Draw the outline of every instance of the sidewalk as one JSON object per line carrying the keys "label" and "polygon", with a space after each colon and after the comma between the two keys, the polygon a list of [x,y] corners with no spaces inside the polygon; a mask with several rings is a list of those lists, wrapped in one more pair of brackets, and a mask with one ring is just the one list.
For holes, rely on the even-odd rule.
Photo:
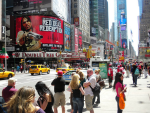
{"label": "sidewalk", "polygon": [[[137,80],[137,87],[134,87],[131,75],[130,78],[124,78],[124,84],[127,84],[127,92],[125,93],[126,97],[125,108],[123,111],[123,113],[150,113],[150,88],[146,87],[149,86],[150,86],[150,78],[149,76],[146,80],[144,77],[144,76]],[[100,104],[98,106],[94,106],[94,112],[97,113],[117,113],[117,104],[115,100],[116,93],[112,89],[108,88],[108,83],[106,83],[106,88],[102,89],[100,96]],[[71,109],[70,101],[67,101],[65,107],[66,113],[68,113],[72,110]],[[89,111],[86,111],[85,107],[85,103],[83,113],[89,113]],[[61,107],[60,108],[59,106],[58,111],[61,112]]]}

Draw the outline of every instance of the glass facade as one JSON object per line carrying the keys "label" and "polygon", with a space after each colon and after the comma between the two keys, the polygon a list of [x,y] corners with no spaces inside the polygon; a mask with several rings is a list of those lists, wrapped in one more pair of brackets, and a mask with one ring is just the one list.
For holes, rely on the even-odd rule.
{"label": "glass facade", "polygon": [[143,5],[143,0],[138,0],[139,6],[139,11],[140,17],[142,15]]}

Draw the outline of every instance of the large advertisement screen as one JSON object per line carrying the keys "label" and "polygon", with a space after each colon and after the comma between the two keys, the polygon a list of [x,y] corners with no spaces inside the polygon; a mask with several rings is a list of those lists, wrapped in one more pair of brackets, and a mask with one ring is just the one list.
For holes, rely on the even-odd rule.
{"label": "large advertisement screen", "polygon": [[78,45],[81,50],[82,48],[82,31],[80,30],[78,30],[79,38],[79,45]]}
{"label": "large advertisement screen", "polygon": [[63,21],[60,19],[54,17],[46,16],[26,16],[24,17],[20,17],[16,18],[16,42],[18,45],[17,50],[20,51],[34,51],[47,50],[47,51],[61,48],[64,43],[63,36]]}
{"label": "large advertisement screen", "polygon": [[40,10],[46,8],[50,8],[51,6],[51,0],[14,0],[14,6],[13,11],[17,11],[30,10]]}
{"label": "large advertisement screen", "polygon": [[122,39],[122,48],[126,49],[127,47],[127,39]]}
{"label": "large advertisement screen", "polygon": [[71,51],[71,35],[70,37],[71,33],[71,25],[65,22],[64,23],[64,48],[65,46],[64,50],[67,51]]}

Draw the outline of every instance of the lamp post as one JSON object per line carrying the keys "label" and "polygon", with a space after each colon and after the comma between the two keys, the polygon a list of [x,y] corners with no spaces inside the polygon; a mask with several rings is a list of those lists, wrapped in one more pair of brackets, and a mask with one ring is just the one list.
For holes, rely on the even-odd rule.
{"label": "lamp post", "polygon": [[16,74],[15,62],[15,54],[13,52],[12,55],[14,58],[14,71]]}
{"label": "lamp post", "polygon": [[25,61],[26,57],[24,55],[24,74],[25,72]]}

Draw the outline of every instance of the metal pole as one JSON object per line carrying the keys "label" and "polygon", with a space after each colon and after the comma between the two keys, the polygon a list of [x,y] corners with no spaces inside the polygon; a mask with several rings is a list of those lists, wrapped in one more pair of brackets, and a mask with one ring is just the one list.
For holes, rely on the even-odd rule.
{"label": "metal pole", "polygon": [[25,72],[25,56],[24,58],[24,74]]}
{"label": "metal pole", "polygon": [[5,71],[7,71],[7,66],[6,53],[6,25],[5,27]]}

